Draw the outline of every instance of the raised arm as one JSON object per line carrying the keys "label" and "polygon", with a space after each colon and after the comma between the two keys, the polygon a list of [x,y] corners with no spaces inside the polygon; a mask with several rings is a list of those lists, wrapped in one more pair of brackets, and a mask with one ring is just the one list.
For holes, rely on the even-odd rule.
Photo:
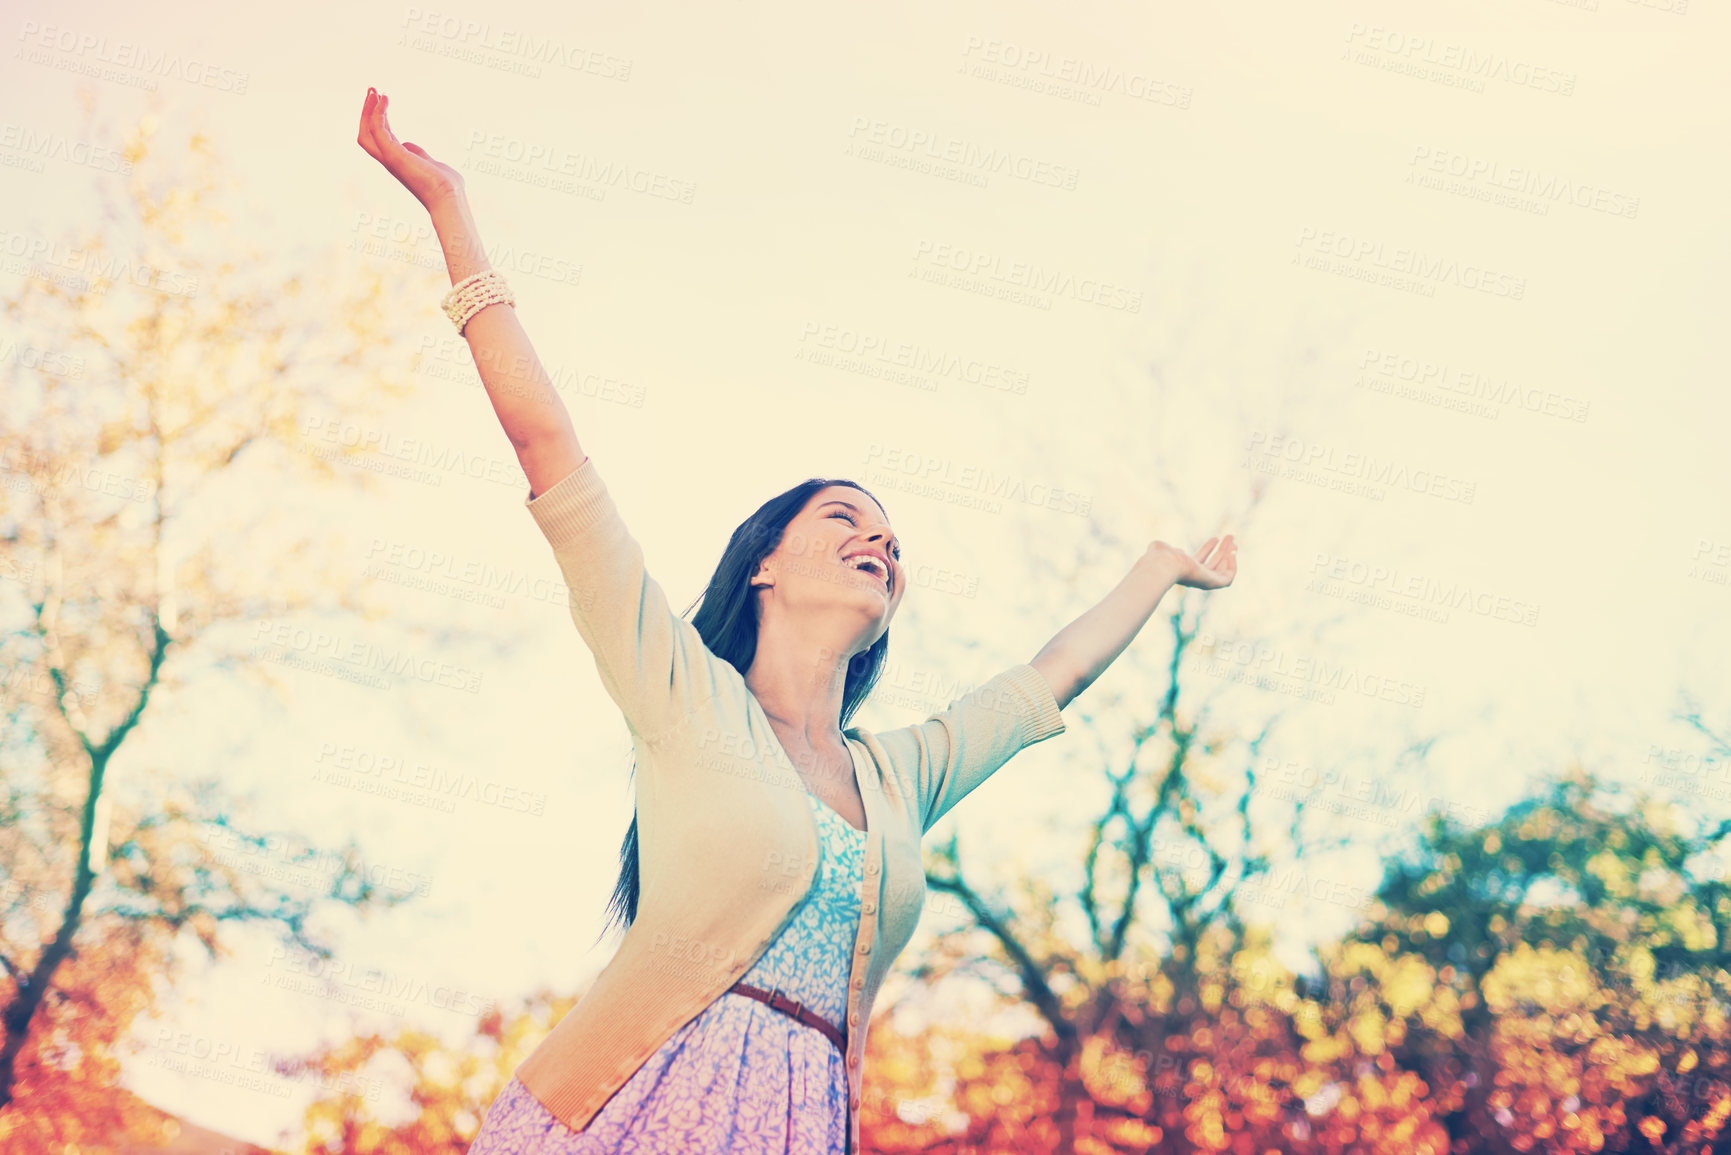
{"label": "raised arm", "polygon": [[[709,651],[693,625],[673,612],[662,589],[646,569],[642,550],[626,527],[594,464],[579,446],[569,414],[543,368],[513,307],[492,303],[471,316],[464,331],[484,387],[530,485],[524,504],[551,546],[567,587],[567,603],[574,623],[593,654],[604,686],[633,731],[652,738],[716,694],[721,680],[739,674]],[[444,253],[452,284],[490,267],[467,202],[461,174],[412,143],[397,141],[386,118],[388,98],[369,89],[362,113],[359,143],[411,192],[429,212]]]}
{"label": "raised arm", "polygon": [[919,800],[923,834],[1024,747],[1064,732],[1066,726],[1059,711],[1095,680],[1128,645],[1173,584],[1214,590],[1230,584],[1236,572],[1236,542],[1231,535],[1210,539],[1192,555],[1162,542],[1153,542],[1128,574],[1105,598],[1057,633],[1030,662],[1007,669],[923,722],[873,734]]}
{"label": "raised arm", "polygon": [[1061,709],[1098,678],[1138,634],[1168,590],[1177,585],[1202,589],[1219,589],[1231,584],[1236,572],[1236,542],[1230,533],[1223,538],[1211,538],[1190,555],[1164,542],[1154,541],[1117,586],[1102,600],[1058,632],[1029,663],[1044,676]]}
{"label": "raised arm", "polygon": [[[571,417],[545,371],[513,307],[495,303],[478,311],[463,331],[491,404],[529,482],[531,495],[539,495],[573,473],[587,458],[577,439]],[[407,188],[427,210],[443,251],[451,283],[492,268],[466,198],[462,173],[433,158],[417,145],[398,141],[387,119],[388,97],[369,89],[362,111],[358,143]]]}

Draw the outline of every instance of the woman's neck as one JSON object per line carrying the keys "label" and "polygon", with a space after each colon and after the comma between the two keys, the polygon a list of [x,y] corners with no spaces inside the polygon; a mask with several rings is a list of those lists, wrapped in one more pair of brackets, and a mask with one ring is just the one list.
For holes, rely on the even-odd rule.
{"label": "woman's neck", "polygon": [[852,651],[807,635],[786,636],[767,622],[760,629],[756,653],[744,681],[780,735],[797,736],[808,749],[840,743],[840,722],[848,655]]}

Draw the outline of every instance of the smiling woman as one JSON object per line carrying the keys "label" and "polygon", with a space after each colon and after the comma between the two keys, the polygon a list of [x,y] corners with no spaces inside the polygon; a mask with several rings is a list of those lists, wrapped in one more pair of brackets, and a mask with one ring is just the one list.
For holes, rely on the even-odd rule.
{"label": "smiling woman", "polygon": [[[869,493],[850,482],[815,478],[804,481],[765,503],[732,533],[690,623],[709,652],[732,666],[743,678],[783,752],[806,787],[858,829],[866,826],[864,807],[840,733],[879,678],[889,649],[888,624],[902,595],[899,567],[892,571],[890,597],[845,563],[844,556],[884,549],[873,542],[887,530],[863,536],[852,532],[861,502],[876,506]],[[634,817],[621,851],[621,872],[610,904],[614,915],[626,927],[635,920],[640,890],[636,821]],[[821,686],[830,690],[815,705],[814,719],[830,721],[833,734],[795,724],[789,708],[813,707],[812,690]],[[859,634],[862,618],[873,626],[870,637]],[[891,535],[893,557],[901,554]]]}
{"label": "smiling woman", "polygon": [[1021,749],[1064,731],[1061,709],[1123,651],[1173,584],[1215,590],[1233,581],[1236,548],[1230,535],[1188,553],[1155,541],[1108,597],[1056,634],[1030,661],[1008,667],[921,723],[878,732],[847,726],[884,668],[891,622],[907,589],[900,544],[880,503],[849,479],[809,478],[767,501],[735,529],[690,621],[672,611],[518,321],[509,287],[488,265],[456,171],[391,134],[384,97],[368,90],[358,142],[429,209],[455,289],[445,302],[529,482],[525,506],[551,548],[568,588],[571,617],[632,734],[639,782],[612,906],[626,927],[616,952],[581,1000],[526,1059],[488,1112],[469,1154],[706,1151],[804,1153],[856,1150],[865,1037],[877,991],[917,925],[925,892],[921,837]]}

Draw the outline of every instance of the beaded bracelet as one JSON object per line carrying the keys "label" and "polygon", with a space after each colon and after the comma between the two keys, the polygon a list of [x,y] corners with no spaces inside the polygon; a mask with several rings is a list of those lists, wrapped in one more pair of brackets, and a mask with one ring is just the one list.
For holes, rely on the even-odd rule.
{"label": "beaded bracelet", "polygon": [[515,298],[503,276],[491,269],[467,277],[455,284],[442,300],[441,306],[461,335],[472,316],[488,305],[499,303],[515,306]]}

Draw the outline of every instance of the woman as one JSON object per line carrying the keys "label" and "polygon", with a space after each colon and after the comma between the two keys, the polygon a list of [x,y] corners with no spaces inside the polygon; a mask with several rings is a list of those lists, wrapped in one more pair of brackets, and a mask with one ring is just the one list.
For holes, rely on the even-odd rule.
{"label": "woman", "polygon": [[488,1112],[470,1154],[856,1151],[865,1029],[879,985],[916,926],[925,894],[920,836],[1020,749],[1064,730],[1060,709],[1095,680],[1130,642],[1171,586],[1222,589],[1235,577],[1235,541],[1212,538],[1192,555],[1155,541],[1115,589],[1038,651],[919,724],[876,733],[844,728],[880,672],[907,578],[898,541],[880,503],[848,479],[810,479],[766,503],[733,534],[693,621],[672,613],[516,318],[509,287],[489,267],[457,171],[391,134],[385,97],[368,89],[358,141],[429,210],[454,285],[445,310],[469,344],[485,388],[530,484],[525,505],[551,546],[568,586],[572,618],[632,733],[637,761],[636,807],[615,899],[629,924],[616,953],[586,994],[522,1064]]}

